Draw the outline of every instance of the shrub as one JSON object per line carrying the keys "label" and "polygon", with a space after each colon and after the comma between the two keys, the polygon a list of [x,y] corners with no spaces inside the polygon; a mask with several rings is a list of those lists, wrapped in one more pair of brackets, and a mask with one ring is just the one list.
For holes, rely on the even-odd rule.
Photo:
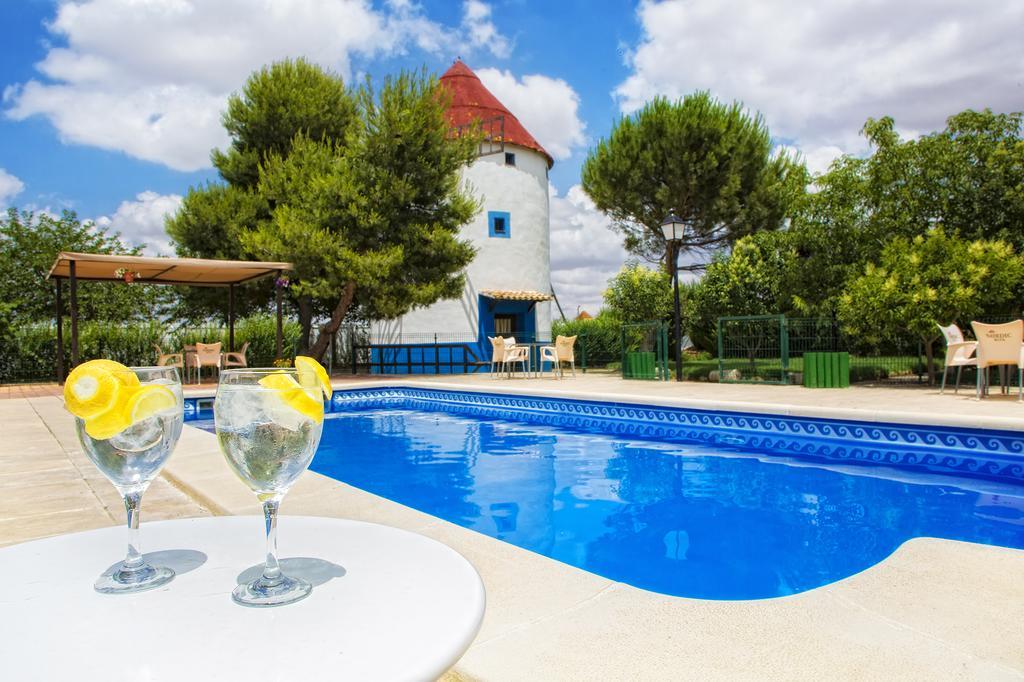
{"label": "shrub", "polygon": [[606,315],[601,315],[591,319],[564,321],[557,320],[552,323],[552,335],[578,336],[576,356],[578,366],[585,354],[587,366],[602,366],[621,361],[621,326],[618,321]]}

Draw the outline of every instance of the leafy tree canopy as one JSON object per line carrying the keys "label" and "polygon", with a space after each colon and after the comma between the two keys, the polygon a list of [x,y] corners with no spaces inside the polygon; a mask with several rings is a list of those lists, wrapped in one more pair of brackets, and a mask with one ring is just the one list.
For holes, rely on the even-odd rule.
{"label": "leafy tree canopy", "polygon": [[232,139],[227,151],[215,150],[211,156],[214,165],[228,184],[238,187],[254,187],[259,179],[259,166],[270,153],[287,155],[294,137],[299,133],[314,140],[341,140],[357,118],[356,104],[341,79],[302,59],[280,61],[262,68],[250,76],[242,92],[231,95],[221,121]]}
{"label": "leafy tree canopy", "polygon": [[[192,190],[169,228],[182,250],[203,254],[225,248],[245,257],[289,261],[295,264],[289,295],[296,304],[303,329],[300,345],[316,357],[326,350],[330,336],[351,309],[372,317],[393,317],[443,298],[458,297],[464,285],[464,269],[475,253],[469,243],[458,238],[459,228],[473,217],[479,207],[461,184],[459,170],[474,159],[477,141],[473,135],[452,139],[445,114],[447,95],[435,78],[423,74],[404,73],[386,80],[378,93],[368,82],[354,94],[346,91],[338,78],[300,80],[301,87],[281,86],[292,97],[320,97],[306,90],[326,87],[351,99],[354,115],[342,129],[335,127],[332,134],[309,134],[317,128],[306,125],[294,129],[286,145],[264,147],[255,185],[247,186],[226,176],[228,187],[213,185]],[[246,88],[251,100],[253,88],[272,89],[276,80],[295,80],[293,70],[268,68],[253,76]],[[330,318],[315,342],[309,347],[312,322],[318,315]],[[212,222],[216,224],[214,235],[200,233]],[[272,119],[275,111],[270,107],[264,118]],[[284,132],[284,124],[268,128]]]}
{"label": "leafy tree canopy", "polygon": [[879,345],[890,339],[903,337],[909,331],[924,342],[929,360],[932,356],[932,343],[942,335],[936,324],[966,323],[985,314],[1008,313],[1015,307],[1016,293],[1024,280],[1024,261],[1009,243],[998,240],[968,240],[949,234],[939,226],[911,239],[897,237],[884,247],[877,263],[868,264],[861,275],[851,281],[840,299],[839,318],[848,334],[868,344]]}
{"label": "leafy tree canopy", "polygon": [[[11,208],[0,219],[0,270],[6,274],[0,280],[0,299],[17,318],[18,324],[55,320],[55,290],[53,281],[45,279],[59,251],[138,255],[141,249],[122,241],[120,236],[90,222],[82,223],[73,212],[66,211],[59,217]],[[81,319],[119,322],[151,319],[153,315],[167,301],[170,292],[164,287],[81,281],[78,285],[78,308]],[[64,286],[66,314],[68,286]]]}
{"label": "leafy tree canopy", "polygon": [[608,283],[608,287],[604,293],[605,309],[621,322],[630,323],[663,320],[672,315],[673,297],[670,277],[663,271],[654,271],[635,262],[628,262]]}
{"label": "leafy tree canopy", "polygon": [[664,260],[666,247],[659,223],[672,210],[691,225],[681,245],[682,254],[691,253],[687,269],[700,270],[707,266],[707,257],[748,234],[779,228],[801,199],[809,178],[804,165],[785,153],[772,153],[771,136],[760,115],[750,116],[739,103],[725,104],[711,97],[708,92],[698,92],[675,102],[658,97],[635,114],[618,121],[608,138],[601,140],[584,162],[581,184],[596,205],[613,219],[613,228],[623,235],[626,250],[653,262]]}
{"label": "leafy tree canopy", "polygon": [[886,244],[894,237],[912,238],[926,233],[935,223],[941,223],[946,233],[969,239],[999,239],[1011,243],[1019,253],[1024,247],[1024,143],[1021,113],[1000,114],[967,110],[949,118],[945,129],[913,140],[900,140],[892,118],[869,119],[862,130],[874,149],[867,158],[843,156],[828,171],[814,180],[818,191],[808,195],[793,226],[796,247],[801,260],[794,274],[795,303],[803,314],[828,314],[836,311],[839,296],[847,280],[858,275],[866,262],[877,260]]}

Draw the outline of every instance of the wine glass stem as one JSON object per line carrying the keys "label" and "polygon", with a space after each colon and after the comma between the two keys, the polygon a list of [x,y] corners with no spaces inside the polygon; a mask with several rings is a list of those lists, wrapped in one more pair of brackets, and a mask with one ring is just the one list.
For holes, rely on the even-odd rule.
{"label": "wine glass stem", "polygon": [[277,516],[279,505],[279,500],[266,500],[263,504],[266,526],[266,562],[261,581],[266,585],[272,585],[281,581],[282,575],[277,558]]}
{"label": "wine glass stem", "polygon": [[141,498],[141,493],[136,492],[123,495],[127,515],[128,537],[128,551],[121,570],[128,572],[136,571],[144,565],[144,561],[141,552],[139,525]]}

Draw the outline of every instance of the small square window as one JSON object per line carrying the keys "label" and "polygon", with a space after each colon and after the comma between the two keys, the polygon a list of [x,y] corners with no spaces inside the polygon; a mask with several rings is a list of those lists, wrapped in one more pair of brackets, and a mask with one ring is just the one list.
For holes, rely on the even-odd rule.
{"label": "small square window", "polygon": [[510,220],[510,213],[501,211],[490,211],[488,214],[488,219],[489,237],[510,238],[510,231],[511,227]]}
{"label": "small square window", "polygon": [[516,166],[516,157],[514,153],[505,152],[505,164],[511,166]]}

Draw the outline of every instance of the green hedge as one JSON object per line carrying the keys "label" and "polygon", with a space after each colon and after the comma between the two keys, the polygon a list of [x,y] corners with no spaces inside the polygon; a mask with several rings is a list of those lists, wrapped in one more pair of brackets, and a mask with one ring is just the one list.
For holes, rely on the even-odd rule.
{"label": "green hedge", "polygon": [[618,321],[606,316],[600,316],[592,319],[565,321],[557,320],[552,322],[552,335],[577,336],[576,362],[579,367],[585,354],[587,367],[601,366],[621,362],[621,326]]}
{"label": "green hedge", "polygon": [[[215,326],[172,332],[158,322],[119,324],[92,321],[79,323],[79,357],[84,360],[103,357],[131,366],[151,365],[157,360],[153,345],[160,345],[165,353],[179,351],[186,343],[221,341],[227,349],[227,329]],[[56,326],[52,323],[34,323],[26,325],[0,326],[0,383],[51,381],[55,379]],[[247,341],[251,343],[247,356],[250,366],[270,366],[275,356],[276,342],[276,319],[269,315],[259,315],[239,320],[235,330],[235,344],[238,349]],[[284,356],[292,358],[300,332],[299,324],[286,321],[284,325]],[[70,362],[70,323],[65,323],[63,341],[66,359]]]}

